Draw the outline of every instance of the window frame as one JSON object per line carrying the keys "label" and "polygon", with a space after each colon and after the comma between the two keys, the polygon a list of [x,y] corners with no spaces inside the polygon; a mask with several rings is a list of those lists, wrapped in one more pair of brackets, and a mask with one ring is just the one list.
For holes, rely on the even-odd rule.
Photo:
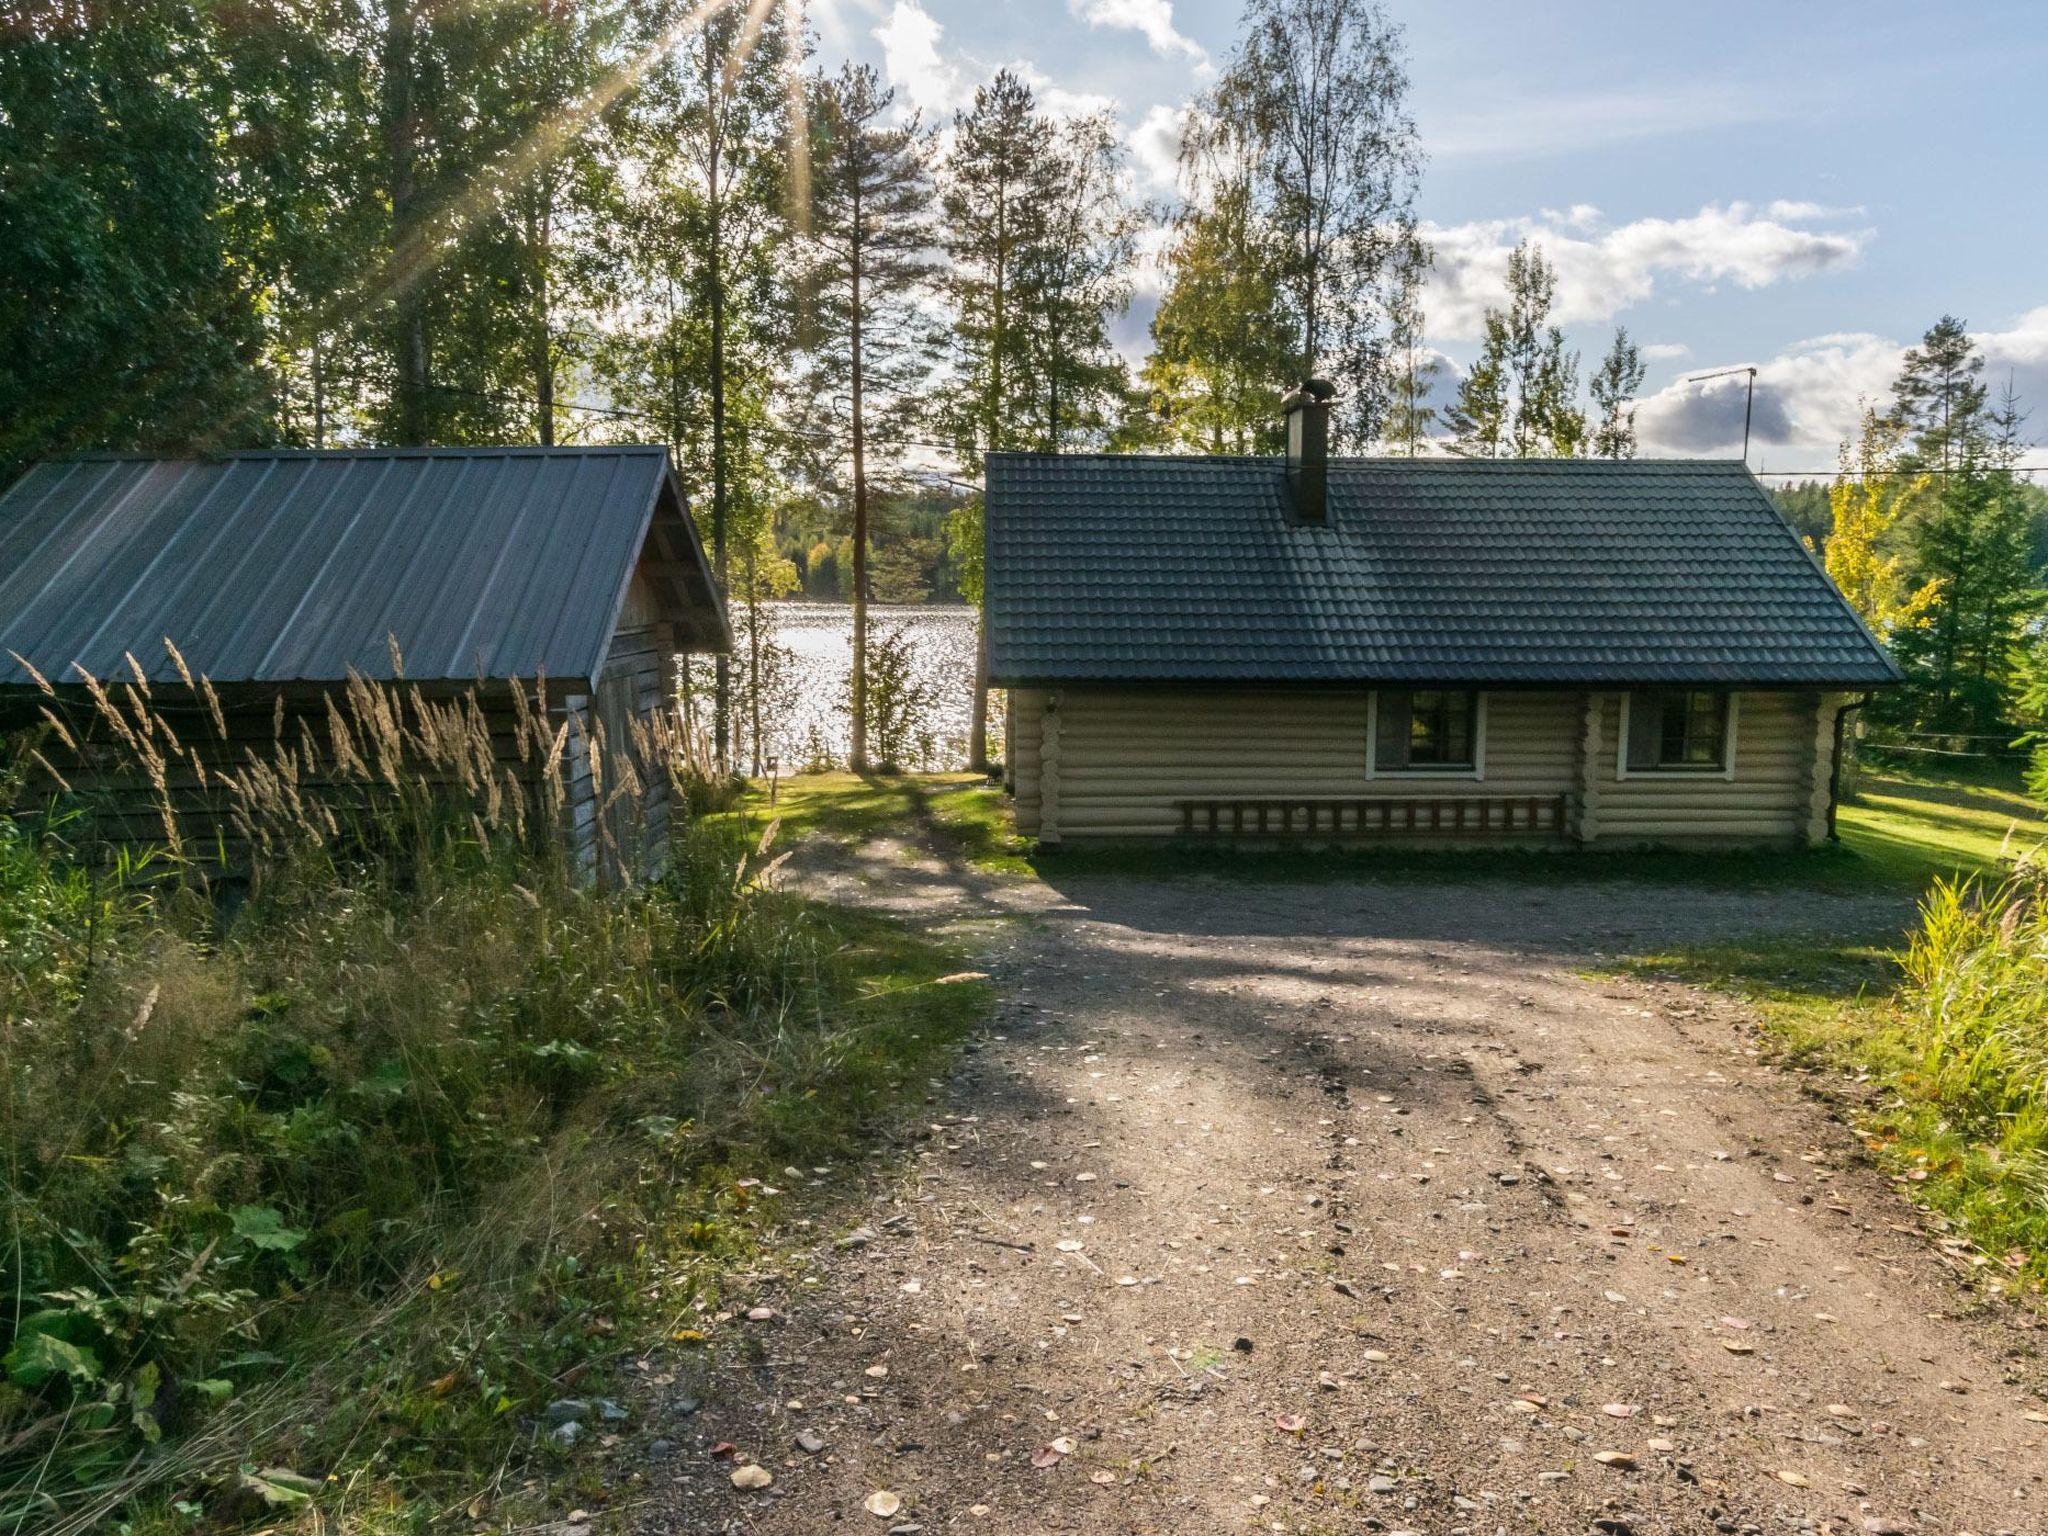
{"label": "window frame", "polygon": [[[1731,782],[1735,778],[1740,694],[1731,689],[1695,688],[1651,688],[1625,691],[1621,695],[1616,760],[1616,780],[1663,778],[1716,778]],[[1633,767],[1629,760],[1631,709],[1639,695],[1713,693],[1723,701],[1724,725],[1721,762],[1717,764],[1658,764],[1646,767]]]}
{"label": "window frame", "polygon": [[1487,738],[1487,692],[1475,688],[1422,686],[1385,691],[1403,693],[1430,692],[1457,692],[1470,694],[1473,699],[1472,737],[1472,760],[1470,764],[1414,765],[1398,769],[1382,769],[1378,765],[1381,690],[1373,690],[1368,695],[1365,765],[1365,776],[1368,781],[1484,781]]}

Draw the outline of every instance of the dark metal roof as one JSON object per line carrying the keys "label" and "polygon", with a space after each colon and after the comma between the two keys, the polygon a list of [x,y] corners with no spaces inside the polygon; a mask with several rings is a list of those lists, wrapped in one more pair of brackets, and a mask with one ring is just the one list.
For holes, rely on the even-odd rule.
{"label": "dark metal roof", "polygon": [[708,568],[662,447],[488,448],[246,453],[200,460],[93,456],[38,464],[0,499],[0,685],[30,682],[17,656],[54,682],[127,673],[131,653],[152,679],[177,679],[162,642],[171,639],[194,672],[220,683],[341,680],[352,669],[369,678],[391,678],[394,640],[408,677],[420,682],[520,678],[593,679],[600,668],[644,545],[655,585],[686,647],[718,649],[730,641]]}
{"label": "dark metal roof", "polygon": [[1899,673],[1741,463],[1714,461],[1332,459],[1326,526],[1289,526],[1281,459],[997,454],[987,461],[986,593],[992,681],[1007,687],[1064,682],[1465,683],[1511,686],[1674,683],[1860,687],[1896,682]]}

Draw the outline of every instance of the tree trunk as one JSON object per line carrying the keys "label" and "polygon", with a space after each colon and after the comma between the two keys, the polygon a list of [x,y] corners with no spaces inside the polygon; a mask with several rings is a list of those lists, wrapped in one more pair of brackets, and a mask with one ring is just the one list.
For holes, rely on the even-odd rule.
{"label": "tree trunk", "polygon": [[312,346],[312,385],[313,447],[317,450],[324,449],[326,430],[325,358],[322,335],[315,333]]}
{"label": "tree trunk", "polygon": [[763,772],[763,727],[761,707],[761,640],[762,606],[758,581],[756,552],[750,541],[743,557],[748,618],[749,662],[748,685],[748,703],[750,726],[750,775],[759,778]]}
{"label": "tree trunk", "polygon": [[[704,53],[708,123],[708,288],[711,362],[711,417],[713,460],[713,561],[715,578],[721,595],[728,592],[728,505],[724,337],[725,321],[725,296],[722,256],[722,175],[719,100],[722,89],[712,47],[706,46]],[[729,768],[731,760],[731,684],[729,656],[720,652],[715,659],[715,758],[721,771]]]}
{"label": "tree trunk", "polygon": [[400,284],[395,297],[395,373],[392,430],[402,446],[425,444],[431,431],[428,353],[424,307],[419,291],[416,262],[423,239],[417,165],[419,148],[415,93],[417,24],[413,0],[385,0],[386,26],[382,64],[382,123],[391,214],[391,268]]}
{"label": "tree trunk", "polygon": [[862,279],[863,239],[861,200],[857,186],[853,194],[850,245],[850,394],[853,479],[852,576],[852,650],[850,768],[858,774],[869,769],[867,734],[867,597],[868,494],[865,470]]}
{"label": "tree trunk", "polygon": [[989,686],[988,679],[988,646],[986,622],[986,590],[984,586],[983,601],[976,614],[976,649],[970,724],[969,767],[975,773],[986,774],[989,766],[987,739]]}
{"label": "tree trunk", "polygon": [[544,178],[541,194],[544,200],[538,210],[530,215],[529,249],[532,262],[532,337],[536,391],[537,436],[541,446],[555,446],[555,373],[551,334],[549,274],[551,251],[551,189]]}

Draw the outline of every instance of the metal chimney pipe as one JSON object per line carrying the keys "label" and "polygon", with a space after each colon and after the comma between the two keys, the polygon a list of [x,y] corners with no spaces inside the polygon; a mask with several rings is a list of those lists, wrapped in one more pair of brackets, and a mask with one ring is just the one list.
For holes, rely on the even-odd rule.
{"label": "metal chimney pipe", "polygon": [[1296,526],[1323,526],[1327,521],[1327,501],[1329,420],[1336,387],[1326,379],[1312,378],[1287,394],[1283,401],[1287,432],[1286,471],[1290,522]]}

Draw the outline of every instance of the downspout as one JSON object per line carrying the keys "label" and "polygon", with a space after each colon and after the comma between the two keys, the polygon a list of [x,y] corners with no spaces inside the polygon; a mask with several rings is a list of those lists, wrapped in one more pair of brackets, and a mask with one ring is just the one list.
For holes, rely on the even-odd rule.
{"label": "downspout", "polygon": [[1838,843],[1837,814],[1840,800],[1842,755],[1847,717],[1870,703],[1872,696],[1868,693],[1841,706],[1837,711],[1834,723],[1834,747],[1831,763],[1827,817],[1827,838],[1830,843]]}

